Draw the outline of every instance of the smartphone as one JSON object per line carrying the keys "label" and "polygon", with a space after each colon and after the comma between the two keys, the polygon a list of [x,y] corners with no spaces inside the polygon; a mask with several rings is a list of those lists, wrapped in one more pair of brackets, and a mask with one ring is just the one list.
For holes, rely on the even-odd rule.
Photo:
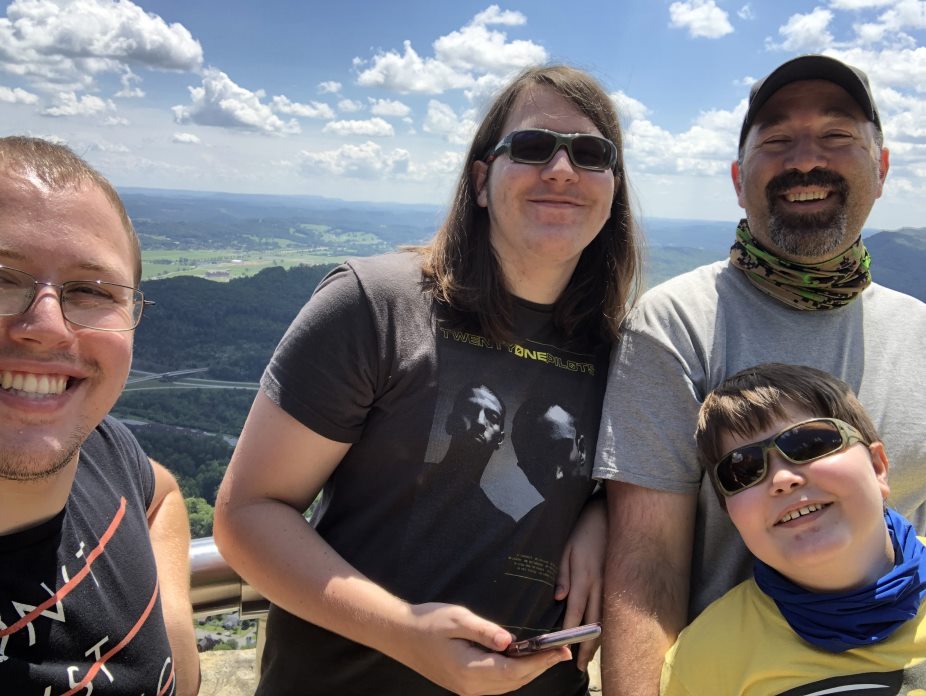
{"label": "smartphone", "polygon": [[512,642],[504,652],[506,656],[512,657],[526,655],[560,646],[597,639],[601,633],[601,623],[593,623],[540,635],[529,639]]}

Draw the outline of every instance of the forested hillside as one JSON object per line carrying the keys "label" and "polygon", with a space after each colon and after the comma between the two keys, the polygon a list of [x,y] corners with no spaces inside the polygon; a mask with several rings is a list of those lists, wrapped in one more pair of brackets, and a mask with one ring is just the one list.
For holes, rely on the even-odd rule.
{"label": "forested hillside", "polygon": [[186,368],[209,367],[208,376],[217,379],[256,382],[286,328],[307,300],[320,280],[333,266],[301,266],[290,269],[268,268],[253,276],[220,283],[186,276],[146,282],[143,287],[146,296],[158,303],[147,309],[136,334],[134,368],[160,372]]}

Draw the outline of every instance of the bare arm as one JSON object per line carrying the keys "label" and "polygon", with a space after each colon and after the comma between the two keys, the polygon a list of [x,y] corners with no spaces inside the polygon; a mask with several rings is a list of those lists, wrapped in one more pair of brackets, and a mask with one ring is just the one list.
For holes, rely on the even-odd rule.
{"label": "bare arm", "polygon": [[216,502],[215,539],[225,559],[257,590],[288,612],[387,654],[442,686],[462,694],[497,694],[515,690],[570,654],[566,648],[525,658],[509,659],[489,651],[505,648],[512,638],[504,629],[475,615],[462,607],[435,603],[411,605],[369,580],[337,554],[301,516],[351,446],[322,437],[288,415],[261,392],[255,401],[233,455]]}
{"label": "bare arm", "polygon": [[155,478],[155,492],[147,513],[150,539],[157,567],[162,610],[173,657],[178,696],[193,696],[199,692],[200,678],[199,654],[196,648],[189,589],[190,583],[189,551],[190,543],[190,533],[186,509],[181,492],[173,476],[157,462],[151,461]]}
{"label": "bare arm", "polygon": [[[601,621],[601,611],[604,568],[607,534],[607,519],[606,504],[603,497],[597,496],[587,502],[569,538],[560,563],[555,594],[557,600],[567,599],[563,628]],[[584,642],[576,646],[578,667],[584,671],[601,643],[597,640]]]}
{"label": "bare arm", "polygon": [[604,691],[608,696],[653,696],[657,695],[664,656],[686,623],[693,535],[697,495],[657,491],[621,482],[607,482],[609,535],[605,577],[605,597],[602,657],[602,676]]}

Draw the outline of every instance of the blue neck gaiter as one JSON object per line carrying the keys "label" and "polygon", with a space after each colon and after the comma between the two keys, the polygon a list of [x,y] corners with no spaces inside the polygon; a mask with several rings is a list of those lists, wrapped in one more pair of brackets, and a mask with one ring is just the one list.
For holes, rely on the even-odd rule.
{"label": "blue neck gaiter", "polygon": [[886,509],[885,519],[895,555],[894,567],[869,586],[843,592],[812,592],[797,585],[757,558],[754,567],[754,577],[759,588],[773,600],[793,630],[812,645],[834,653],[883,641],[902,625],[917,615],[921,603],[926,595],[926,547],[920,542],[912,525],[895,510]]}

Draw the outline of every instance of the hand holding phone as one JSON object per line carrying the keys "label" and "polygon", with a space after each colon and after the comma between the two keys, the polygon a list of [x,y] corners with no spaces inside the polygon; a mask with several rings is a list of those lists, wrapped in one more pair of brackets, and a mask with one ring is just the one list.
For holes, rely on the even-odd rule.
{"label": "hand holding phone", "polygon": [[601,623],[593,623],[540,635],[529,639],[512,642],[504,652],[506,656],[513,657],[531,654],[560,646],[597,639],[601,633]]}

